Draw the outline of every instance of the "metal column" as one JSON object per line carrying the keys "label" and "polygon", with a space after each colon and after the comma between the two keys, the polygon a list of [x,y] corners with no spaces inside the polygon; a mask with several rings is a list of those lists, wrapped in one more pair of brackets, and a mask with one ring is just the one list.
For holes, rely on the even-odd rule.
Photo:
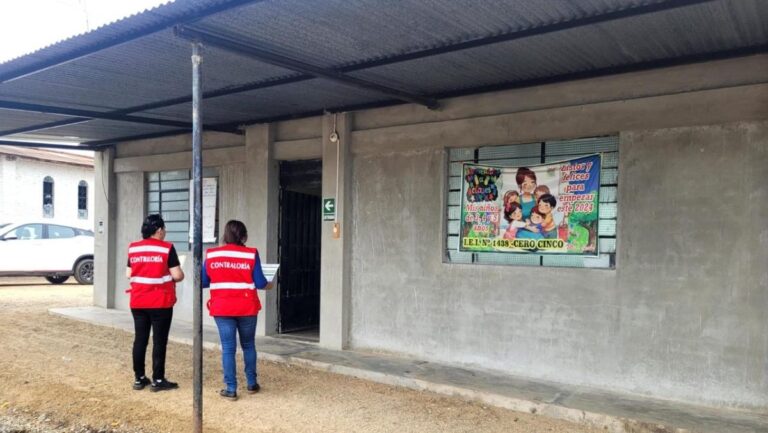
{"label": "metal column", "polygon": [[202,138],[201,106],[202,96],[201,44],[193,41],[192,46],[192,117],[193,195],[194,208],[193,213],[193,342],[193,411],[194,415],[193,428],[193,433],[202,433],[202,372],[203,364],[202,341],[203,334],[202,323],[202,299],[201,276],[202,252]]}

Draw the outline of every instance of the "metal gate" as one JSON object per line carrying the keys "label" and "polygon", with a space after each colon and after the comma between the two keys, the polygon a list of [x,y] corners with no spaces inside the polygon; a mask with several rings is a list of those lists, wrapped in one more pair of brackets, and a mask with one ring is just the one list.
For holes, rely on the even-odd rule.
{"label": "metal gate", "polygon": [[279,250],[281,270],[278,304],[280,333],[294,332],[319,327],[320,293],[320,256],[321,200],[320,194],[321,168],[320,160],[281,163],[281,176]]}

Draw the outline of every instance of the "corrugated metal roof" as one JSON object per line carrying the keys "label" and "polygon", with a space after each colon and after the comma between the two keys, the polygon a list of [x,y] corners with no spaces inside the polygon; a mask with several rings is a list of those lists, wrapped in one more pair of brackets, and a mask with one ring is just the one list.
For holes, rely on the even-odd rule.
{"label": "corrugated metal roof", "polygon": [[36,113],[5,110],[0,110],[0,125],[4,130],[13,129],[44,123],[62,120],[62,117],[57,115]]}
{"label": "corrugated metal roof", "polygon": [[232,2],[228,0],[177,0],[170,3],[163,4],[144,10],[91,30],[82,34],[72,36],[34,51],[23,56],[0,63],[0,68],[7,65],[12,64],[16,67],[22,67],[30,65],[37,61],[54,57],[72,50],[84,47],[98,42],[119,39],[127,32],[140,31],[154,27],[168,21],[183,21],[185,17],[194,15],[198,11]]}
{"label": "corrugated metal roof", "polygon": [[78,43],[89,34],[97,32],[106,32],[106,28],[113,26],[119,26],[119,22],[138,15],[142,15],[150,13],[150,12],[174,1],[175,0],[164,0],[157,5],[136,11],[123,17],[102,24],[94,28],[75,34],[71,35],[60,40],[49,43],[32,51],[10,58],[0,61],[0,66],[4,63],[16,60],[23,57],[25,58],[33,56],[37,53],[44,50],[51,50],[56,46],[62,46],[77,38]]}
{"label": "corrugated metal roof", "polygon": [[[381,99],[380,95],[335,84],[322,79],[296,83],[223,97],[206,100],[203,107],[203,115],[205,123],[225,123],[236,122],[264,116],[282,116],[302,110],[302,111],[321,110],[327,107],[335,107],[364,103],[371,103]],[[191,111],[191,103],[162,109],[152,110],[151,113],[167,114],[172,112],[176,115],[188,115]]]}
{"label": "corrugated metal roof", "polygon": [[80,137],[87,136],[102,137],[131,136],[141,134],[151,134],[178,130],[178,128],[163,126],[138,124],[129,122],[122,122],[99,119],[95,119],[87,122],[65,126],[49,130],[44,132],[51,133],[55,132],[56,136],[69,137]]}
{"label": "corrugated metal roof", "polygon": [[[754,10],[755,15],[745,12],[750,9],[746,3],[740,3],[745,9],[739,13],[729,14],[728,1],[706,4],[631,19],[632,25],[623,20],[476,48],[408,62],[398,63],[352,74],[392,86],[406,86],[427,94],[441,93],[503,82],[520,82],[538,78],[562,75],[705,53],[730,50],[767,40],[768,2],[764,2]],[[706,28],[717,28],[716,32],[705,32]],[[428,80],[414,80],[414,77],[428,77]]]}
{"label": "corrugated metal roof", "polygon": [[[415,94],[440,95],[478,91],[489,88],[629,67],[689,57],[747,50],[768,52],[768,1],[760,0],[644,0],[401,0],[397,2],[329,0],[250,1],[244,0],[178,0],[0,65],[0,81],[41,62],[55,60],[74,50],[121,43],[28,76],[0,83],[0,100],[34,103],[104,112],[154,105],[133,115],[190,122],[191,71],[189,43],[175,36],[169,27],[176,22],[192,23],[193,28],[224,35],[264,50],[324,68],[337,70],[378,61],[374,66],[347,74]],[[291,81],[302,74],[213,47],[204,48],[203,79],[205,92],[216,91],[260,82],[264,88],[204,99],[203,117],[206,124],[233,124],[391,101],[392,97],[322,79],[307,80],[269,87],[265,83]],[[179,128],[104,120],[95,120],[36,132],[59,136],[79,136],[86,140],[109,140],[125,136],[175,131]],[[682,7],[449,52],[443,48],[455,44],[603,16],[670,4]],[[66,117],[0,110],[0,132]],[[429,49],[430,56],[414,59],[401,57]],[[145,29],[156,30],[143,37],[125,41]]]}

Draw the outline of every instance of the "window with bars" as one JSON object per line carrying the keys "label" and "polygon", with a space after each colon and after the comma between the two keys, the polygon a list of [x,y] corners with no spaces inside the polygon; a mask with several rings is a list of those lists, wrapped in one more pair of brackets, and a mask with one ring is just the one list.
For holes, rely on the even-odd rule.
{"label": "window with bars", "polygon": [[43,217],[48,218],[54,218],[54,181],[52,177],[46,176],[43,181]]}
{"label": "window with bars", "polygon": [[166,241],[172,242],[178,252],[189,251],[189,222],[190,218],[189,197],[190,176],[188,170],[178,170],[147,173],[147,206],[148,214],[160,213],[166,225]]}
{"label": "window with bars", "polygon": [[83,219],[87,219],[88,217],[87,201],[88,185],[86,181],[83,180],[78,183],[78,218]]}
{"label": "window with bars", "polygon": [[[601,137],[472,148],[453,148],[448,150],[449,166],[447,208],[446,261],[450,263],[464,263],[541,266],[600,268],[611,269],[615,268],[617,208],[618,204],[618,136]],[[517,167],[550,163],[576,158],[601,152],[602,160],[598,238],[600,253],[598,257],[580,257],[580,256],[460,252],[458,248],[461,212],[462,163],[474,163],[495,166]]]}

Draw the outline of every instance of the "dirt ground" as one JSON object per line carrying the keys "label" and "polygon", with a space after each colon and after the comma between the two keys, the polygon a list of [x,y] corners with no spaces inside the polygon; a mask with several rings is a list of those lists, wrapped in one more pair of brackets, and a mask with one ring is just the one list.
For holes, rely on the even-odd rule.
{"label": "dirt ground", "polygon": [[[132,390],[131,351],[132,334],[78,322],[50,315],[46,310],[52,307],[85,306],[91,304],[92,287],[69,284],[55,286],[37,278],[17,279],[0,278],[0,432],[56,432],[184,433],[192,431],[192,355],[190,346],[169,343],[166,375],[181,385],[180,390],[157,393]],[[243,393],[237,403],[224,400],[216,394],[221,387],[220,354],[214,350],[204,353],[204,431],[210,433],[253,432],[420,432],[481,432],[485,433],[548,432],[596,433],[602,431],[525,413],[515,412],[429,393],[399,388],[286,364],[259,361],[258,368],[262,391],[254,396]]]}

